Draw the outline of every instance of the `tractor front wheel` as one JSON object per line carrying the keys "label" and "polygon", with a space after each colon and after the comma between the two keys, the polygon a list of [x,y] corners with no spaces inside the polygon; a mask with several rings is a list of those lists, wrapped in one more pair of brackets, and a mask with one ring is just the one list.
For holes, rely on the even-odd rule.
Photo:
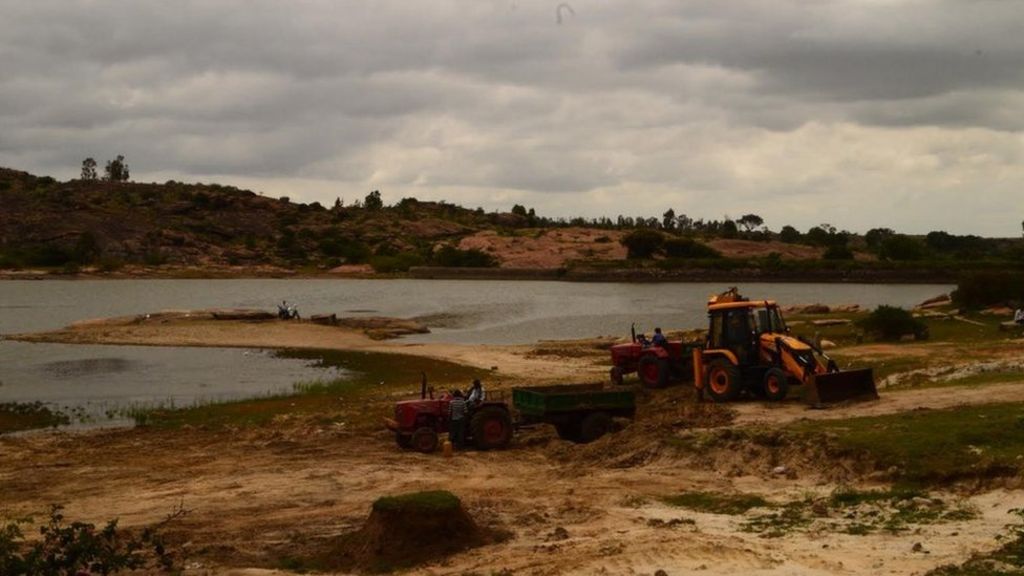
{"label": "tractor front wheel", "polygon": [[609,370],[611,384],[615,385],[620,386],[624,384],[624,376],[622,368],[618,366],[614,366]]}
{"label": "tractor front wheel", "polygon": [[786,396],[788,391],[788,376],[786,372],[778,368],[770,368],[765,374],[762,381],[763,385],[762,387],[765,398],[770,401],[775,402],[783,400]]}
{"label": "tractor front wheel", "polygon": [[669,377],[669,368],[668,361],[657,357],[653,355],[646,355],[639,360],[638,367],[638,374],[644,386],[648,388],[661,388],[667,385]]}
{"label": "tractor front wheel", "polygon": [[706,372],[705,386],[711,398],[717,402],[724,402],[734,400],[739,394],[741,390],[741,375],[739,369],[726,360],[718,359],[709,363]]}
{"label": "tractor front wheel", "polygon": [[422,427],[415,430],[410,439],[410,443],[411,447],[420,452],[425,453],[431,453],[437,449],[439,442],[438,435],[434,429],[427,427]]}
{"label": "tractor front wheel", "polygon": [[484,407],[474,413],[470,422],[470,428],[475,446],[480,450],[501,449],[507,447],[511,440],[513,431],[511,418],[507,410],[495,407]]}

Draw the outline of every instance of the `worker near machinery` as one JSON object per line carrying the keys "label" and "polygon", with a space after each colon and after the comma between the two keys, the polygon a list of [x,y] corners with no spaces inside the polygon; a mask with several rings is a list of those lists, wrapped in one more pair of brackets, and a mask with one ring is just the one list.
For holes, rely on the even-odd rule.
{"label": "worker near machinery", "polygon": [[651,341],[652,345],[664,348],[667,348],[668,343],[666,338],[662,332],[661,327],[656,327]]}
{"label": "worker near machinery", "polygon": [[486,393],[479,379],[474,379],[471,387],[468,393],[468,403],[471,408],[475,407],[483,403],[486,398]]}
{"label": "worker near machinery", "polygon": [[462,449],[464,445],[465,431],[465,420],[467,413],[467,404],[462,392],[459,390],[452,391],[452,398],[449,404],[449,439],[455,449]]}

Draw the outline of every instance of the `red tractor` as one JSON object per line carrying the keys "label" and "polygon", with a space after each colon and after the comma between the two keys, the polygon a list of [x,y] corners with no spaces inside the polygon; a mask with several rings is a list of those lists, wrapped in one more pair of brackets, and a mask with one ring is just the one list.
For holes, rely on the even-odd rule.
{"label": "red tractor", "polygon": [[636,372],[643,385],[649,388],[660,388],[668,385],[670,381],[685,381],[693,378],[693,349],[702,345],[698,342],[668,341],[664,347],[651,344],[638,337],[632,328],[632,342],[615,345],[610,348],[613,367],[609,370],[612,384],[622,385],[626,375]]}
{"label": "red tractor", "polygon": [[[421,390],[421,399],[399,401],[395,406],[394,419],[386,419],[386,426],[395,433],[396,442],[400,447],[426,453],[432,452],[438,448],[440,434],[448,432],[450,427],[449,406],[452,396],[448,392],[436,399],[431,388],[428,392],[424,378]],[[513,433],[513,424],[508,405],[503,402],[485,402],[469,410],[466,442],[481,450],[500,449],[507,447],[511,441]]]}

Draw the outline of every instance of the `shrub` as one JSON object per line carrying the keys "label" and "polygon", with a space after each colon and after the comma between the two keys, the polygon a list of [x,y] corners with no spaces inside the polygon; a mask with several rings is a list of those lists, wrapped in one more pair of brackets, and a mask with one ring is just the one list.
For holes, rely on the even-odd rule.
{"label": "shrub", "polygon": [[787,243],[797,243],[801,241],[802,235],[797,229],[790,225],[786,225],[780,230],[779,237],[780,241]]}
{"label": "shrub", "polygon": [[423,264],[423,259],[420,255],[413,253],[404,253],[395,255],[375,255],[369,259],[369,263],[376,272],[384,273],[403,272],[408,271],[410,267]]}
{"label": "shrub", "polygon": [[882,340],[899,340],[903,335],[912,334],[917,339],[926,339],[928,335],[927,325],[913,317],[909,311],[896,307],[881,305],[866,317],[856,323],[868,333]]}
{"label": "shrub", "polygon": [[620,240],[621,244],[627,248],[627,257],[631,259],[642,259],[652,257],[661,247],[664,241],[664,236],[658,231],[647,229],[638,229],[626,235]]}
{"label": "shrub", "polygon": [[[156,527],[147,528],[138,536],[119,531],[116,520],[112,520],[99,530],[91,523],[75,522],[66,525],[61,505],[53,505],[50,511],[49,522],[40,528],[41,539],[28,544],[24,540],[20,527],[26,520],[10,522],[0,526],[0,574],[7,576],[26,576],[48,574],[112,574],[120,572],[141,570],[170,572],[175,569],[173,557],[168,553]],[[169,516],[165,523],[185,512],[180,510]]]}
{"label": "shrub", "polygon": [[433,254],[433,264],[445,267],[472,267],[476,268],[489,267],[495,267],[499,264],[494,257],[478,249],[473,249],[463,250],[450,246],[445,246]]}
{"label": "shrub", "polygon": [[854,259],[854,254],[846,245],[830,245],[823,255],[822,258],[826,260],[850,260]]}
{"label": "shrub", "polygon": [[899,234],[883,239],[881,245],[880,256],[884,259],[901,261],[918,260],[924,257],[925,253],[925,249],[923,243],[916,239],[902,234]]}
{"label": "shrub", "polygon": [[965,274],[959,279],[957,289],[952,292],[951,297],[956,305],[967,308],[981,308],[987,306],[1013,302],[1018,304],[1024,300],[1024,272],[983,271]]}
{"label": "shrub", "polygon": [[707,245],[690,238],[679,237],[681,238],[671,238],[664,241],[663,248],[666,255],[673,258],[718,258],[722,256],[717,250]]}

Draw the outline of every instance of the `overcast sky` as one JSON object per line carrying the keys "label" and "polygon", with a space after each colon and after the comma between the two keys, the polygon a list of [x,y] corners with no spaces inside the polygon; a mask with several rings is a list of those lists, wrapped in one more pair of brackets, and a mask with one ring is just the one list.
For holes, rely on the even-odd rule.
{"label": "overcast sky", "polygon": [[1019,236],[1024,213],[1024,7],[1018,0],[784,0],[737,2],[725,0],[576,0],[566,3],[532,0],[196,1],[0,0],[0,165],[70,179],[88,155],[102,163],[122,152],[136,181],[220,182],[304,201],[354,200],[377,188],[389,204],[407,196],[505,210],[520,202],[547,216],[658,215],[670,208],[698,219],[758,213],[774,231],[789,223],[802,230],[824,222],[856,232],[882,226],[919,234],[935,230],[991,236]]}

